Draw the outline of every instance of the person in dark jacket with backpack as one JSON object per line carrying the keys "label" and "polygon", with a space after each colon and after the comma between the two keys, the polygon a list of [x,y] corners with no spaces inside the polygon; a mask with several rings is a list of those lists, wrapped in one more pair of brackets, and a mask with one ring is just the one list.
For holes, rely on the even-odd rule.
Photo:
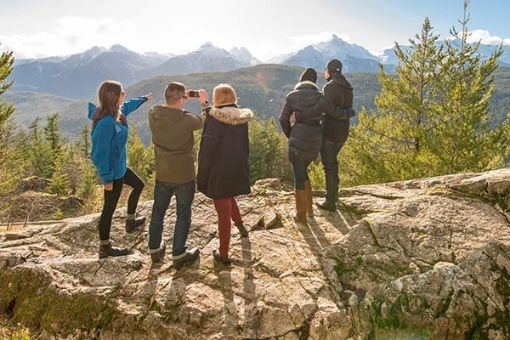
{"label": "person in dark jacket with backpack", "polygon": [[320,153],[325,173],[326,185],[326,199],[322,204],[318,204],[319,208],[335,212],[338,193],[339,179],[339,170],[337,156],[348,137],[349,133],[350,123],[349,119],[355,114],[352,109],[353,101],[353,89],[351,85],[342,74],[342,64],[338,59],[333,59],[326,65],[325,74],[327,81],[323,88],[323,92],[326,100],[337,108],[344,109],[346,114],[334,115],[326,113],[323,125],[323,135]]}
{"label": "person in dark jacket with backpack", "polygon": [[[295,189],[296,211],[295,220],[302,223],[306,223],[307,214],[313,217],[312,194],[311,187],[307,172],[309,164],[317,158],[320,150],[322,138],[321,121],[324,110],[324,99],[316,84],[317,78],[317,72],[312,68],[307,68],[302,74],[294,90],[287,95],[286,100],[279,119],[282,129],[288,140],[288,156],[294,171],[294,183]],[[300,119],[292,125],[291,118],[293,112],[299,112]]]}
{"label": "person in dark jacket with backpack", "polygon": [[138,230],[145,224],[145,217],[136,217],[135,213],[139,198],[144,186],[143,182],[136,173],[127,167],[126,160],[126,149],[129,129],[126,117],[147,101],[152,99],[151,94],[124,101],[125,95],[122,84],[116,81],[104,81],[100,86],[98,93],[99,106],[89,103],[88,110],[88,116],[93,122],[91,136],[92,143],[91,158],[100,179],[104,187],[104,203],[98,227],[100,240],[99,258],[127,255],[130,251],[126,248],[117,248],[112,246],[109,238],[113,214],[115,210],[124,184],[133,188],[128,200],[127,214],[125,228],[128,233]]}
{"label": "person in dark jacket with backpack", "polygon": [[231,233],[231,219],[235,223],[242,237],[248,237],[248,232],[243,222],[235,197],[236,196],[250,193],[249,156],[248,122],[253,116],[253,112],[248,109],[239,109],[237,105],[237,98],[234,90],[230,85],[220,84],[213,89],[213,106],[207,114],[200,145],[197,180],[198,190],[213,200],[218,217],[219,250],[213,250],[213,256],[215,260],[226,265],[230,265],[231,261],[228,255]]}

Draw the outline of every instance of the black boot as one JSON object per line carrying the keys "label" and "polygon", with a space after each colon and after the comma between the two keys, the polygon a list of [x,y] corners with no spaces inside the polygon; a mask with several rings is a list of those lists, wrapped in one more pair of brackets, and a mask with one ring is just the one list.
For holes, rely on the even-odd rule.
{"label": "black boot", "polygon": [[124,256],[130,254],[130,250],[126,248],[122,248],[112,247],[111,243],[109,243],[104,245],[100,245],[99,252],[99,257],[100,259],[108,257],[113,257]]}
{"label": "black boot", "polygon": [[180,259],[174,259],[173,262],[175,268],[178,269],[182,268],[184,265],[193,263],[194,261],[198,259],[199,255],[199,249],[195,247],[190,250],[186,250],[184,256],[179,258]]}
{"label": "black boot", "polygon": [[320,204],[316,204],[319,208],[324,210],[331,211],[333,212],[337,210],[336,208],[336,204],[334,202],[332,203],[325,200],[324,202]]}
{"label": "black boot", "polygon": [[126,220],[125,228],[127,233],[131,233],[133,232],[142,230],[144,225],[146,221],[146,218],[143,216],[137,218]]}
{"label": "black boot", "polygon": [[158,251],[154,253],[151,253],[151,259],[153,263],[157,263],[161,262],[164,258],[166,253],[166,243],[163,242],[162,245]]}
{"label": "black boot", "polygon": [[232,264],[232,263],[231,259],[227,256],[221,256],[218,250],[214,249],[212,253],[215,261],[217,261],[223,264],[228,266]]}
{"label": "black boot", "polygon": [[244,223],[239,223],[241,224],[236,224],[236,226],[238,229],[241,236],[241,237],[245,238],[249,236],[249,233]]}

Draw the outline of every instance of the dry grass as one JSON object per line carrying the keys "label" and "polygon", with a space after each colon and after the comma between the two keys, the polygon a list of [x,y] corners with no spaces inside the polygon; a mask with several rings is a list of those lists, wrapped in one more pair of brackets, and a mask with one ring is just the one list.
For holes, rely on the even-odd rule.
{"label": "dry grass", "polygon": [[0,339],[20,340],[24,340],[37,339],[37,337],[33,336],[28,329],[23,326],[19,324],[15,325],[10,322],[4,317],[0,316]]}

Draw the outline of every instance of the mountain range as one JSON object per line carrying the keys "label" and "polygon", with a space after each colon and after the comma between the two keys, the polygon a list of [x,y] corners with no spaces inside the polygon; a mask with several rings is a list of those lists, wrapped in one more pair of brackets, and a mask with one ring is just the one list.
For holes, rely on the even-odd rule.
{"label": "mountain range", "polygon": [[[382,51],[378,56],[378,58],[382,64],[387,65],[396,65],[399,61],[397,56],[396,56],[394,48],[390,48]],[[478,51],[483,59],[487,59],[495,52],[499,45],[480,44]],[[500,56],[499,61],[500,66],[505,67],[510,67],[510,45],[503,45],[503,54]],[[411,47],[407,45],[400,45],[400,47],[404,53],[410,49]],[[438,41],[436,44],[444,47],[445,45],[444,41]],[[453,41],[453,44],[460,44],[456,41]]]}
{"label": "mountain range", "polygon": [[157,53],[137,53],[119,45],[115,45],[109,48],[94,47],[84,52],[65,57],[52,57],[40,59],[17,60],[10,78],[15,80],[14,90],[43,92],[71,98],[84,99],[93,97],[100,82],[106,79],[115,79],[127,85],[158,75],[166,75],[185,74],[210,71],[226,71],[254,65],[259,63],[246,48],[235,48],[229,51],[214,46],[210,43],[206,43],[197,50],[184,55],[164,55]]}
{"label": "mountain range", "polygon": [[[142,80],[157,76],[181,75],[208,72],[224,72],[255,65],[263,63],[255,58],[245,47],[236,47],[229,51],[215,46],[208,42],[195,51],[180,55],[165,55],[157,53],[137,53],[117,44],[109,48],[94,47],[84,52],[65,57],[52,57],[40,59],[22,59],[16,61],[11,77],[15,81],[14,90],[40,92],[77,99],[87,99],[93,97],[100,82],[106,79],[116,79],[126,85],[130,85]],[[313,67],[320,72],[331,58],[337,58],[342,61],[344,73],[369,72],[377,72],[380,63],[385,63],[387,72],[392,72],[398,62],[393,49],[384,50],[380,55],[376,56],[360,45],[349,43],[333,34],[329,40],[307,46],[299,50],[275,57],[264,62],[299,67]],[[486,58],[498,47],[493,45],[480,45],[481,56]],[[504,46],[505,52],[500,60],[502,66],[510,66],[510,46]],[[410,47],[402,46],[403,50]]]}
{"label": "mountain range", "polygon": [[[151,105],[164,103],[163,92],[164,88],[169,81],[180,81],[190,88],[203,88],[210,94],[213,87],[220,83],[228,82],[234,86],[237,93],[240,106],[252,108],[259,118],[278,118],[287,93],[293,89],[303,69],[299,67],[282,65],[266,64],[224,72],[202,73],[178,76],[159,76],[144,80],[126,87],[127,97],[133,97],[153,92],[154,101],[142,107],[130,116],[130,123],[136,126],[144,144],[150,144],[150,134],[146,115]],[[25,91],[13,91],[9,90],[1,96],[3,100],[13,103],[16,109],[13,117],[21,126],[26,127],[37,117],[43,118],[54,112],[59,112],[62,129],[69,138],[74,139],[78,137],[80,131],[87,122],[87,101],[66,98],[54,95]],[[354,87],[354,107],[357,112],[363,107],[370,111],[376,110],[374,99],[379,94],[380,86],[376,73],[350,73],[345,76]],[[492,126],[499,125],[506,117],[510,109],[510,68],[498,68],[495,73],[494,94],[490,104],[490,122]],[[196,100],[190,100],[186,106],[189,111],[197,113],[201,110]],[[323,74],[319,72],[318,85],[322,86],[325,81]],[[352,123],[357,122],[354,117]]]}

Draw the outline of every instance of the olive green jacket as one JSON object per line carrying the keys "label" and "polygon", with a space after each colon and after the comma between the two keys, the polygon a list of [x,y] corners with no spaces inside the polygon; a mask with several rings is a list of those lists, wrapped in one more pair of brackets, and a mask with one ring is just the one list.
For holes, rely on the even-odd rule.
{"label": "olive green jacket", "polygon": [[148,115],[150,128],[152,133],[152,141],[154,145],[156,172],[156,180],[163,182],[178,184],[187,183],[195,180],[195,163],[196,155],[193,131],[204,128],[205,114],[198,116],[181,109],[170,108],[158,105],[151,108]]}

